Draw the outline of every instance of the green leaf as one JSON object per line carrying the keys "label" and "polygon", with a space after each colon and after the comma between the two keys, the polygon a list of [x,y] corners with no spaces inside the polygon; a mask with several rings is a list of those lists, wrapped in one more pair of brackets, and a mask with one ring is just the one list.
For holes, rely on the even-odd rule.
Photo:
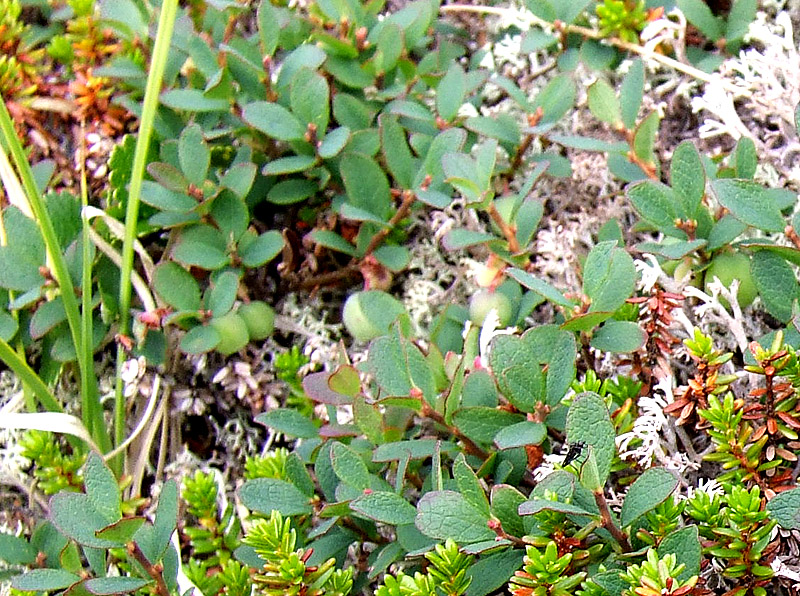
{"label": "green leaf", "polygon": [[790,530],[796,530],[800,529],[800,488],[793,489],[781,492],[766,503],[766,510],[770,515],[783,529]]}
{"label": "green leaf", "polygon": [[675,225],[675,221],[678,217],[678,206],[675,194],[669,187],[661,183],[648,180],[644,180],[627,186],[626,193],[634,208],[642,219],[655,227],[663,233],[671,235]]}
{"label": "green leaf", "polygon": [[239,275],[233,271],[226,271],[213,278],[212,284],[207,292],[206,296],[205,305],[207,310],[212,310],[212,317],[221,317],[231,310],[235,302],[239,286]]}
{"label": "green leaf", "polygon": [[630,130],[634,128],[636,123],[643,96],[644,82],[644,67],[641,59],[637,58],[632,62],[627,74],[624,78],[620,88],[621,117],[626,128]]}
{"label": "green leaf", "polygon": [[305,416],[295,409],[283,408],[277,408],[255,416],[255,421],[268,427],[278,432],[294,437],[306,439],[314,438],[318,436],[318,429],[309,418]]}
{"label": "green leaf", "polygon": [[679,8],[684,14],[689,22],[700,30],[700,32],[712,41],[718,41],[723,35],[722,25],[719,19],[715,17],[708,5],[701,0],[677,0],[677,4]]}
{"label": "green leaf", "polygon": [[351,139],[351,130],[343,125],[328,132],[317,149],[318,156],[323,159],[330,159],[338,155]]}
{"label": "green leaf", "polygon": [[679,529],[666,536],[659,545],[657,550],[659,557],[663,558],[667,554],[674,554],[678,565],[683,564],[686,568],[675,578],[683,582],[694,576],[699,575],[702,558],[702,552],[697,525],[691,525]]}
{"label": "green leaf", "polygon": [[493,240],[497,240],[496,236],[492,234],[463,228],[456,228],[447,232],[442,240],[443,247],[447,250],[459,250],[488,242]]}
{"label": "green leaf", "polygon": [[636,250],[642,252],[646,252],[661,256],[671,260],[681,259],[684,257],[693,253],[707,244],[707,240],[699,239],[692,241],[679,241],[669,244],[665,244],[654,242],[641,242],[636,245]]}
{"label": "green leaf", "polygon": [[337,442],[331,447],[331,462],[335,473],[342,482],[360,491],[363,491],[370,488],[370,474],[368,469],[362,458],[358,454],[345,444]]}
{"label": "green leaf", "polygon": [[411,189],[419,166],[418,160],[414,158],[409,147],[405,131],[394,116],[387,114],[382,114],[379,119],[382,153],[388,169],[399,186],[404,189]]}
{"label": "green leaf", "polygon": [[37,308],[30,320],[29,331],[32,339],[39,339],[45,335],[58,325],[66,320],[66,312],[64,308],[63,302],[60,296],[56,296],[54,299],[43,303]]}
{"label": "green leaf", "polygon": [[527,421],[523,421],[501,429],[494,437],[494,442],[498,449],[502,450],[531,445],[539,445],[544,439],[546,435],[546,427],[541,423]]}
{"label": "green leaf", "polygon": [[295,155],[274,160],[266,164],[262,169],[263,176],[275,176],[293,173],[302,172],[311,168],[317,163],[316,157],[308,155]]}
{"label": "green leaf", "polygon": [[[531,53],[554,46],[558,43],[558,38],[538,28],[531,28],[523,34],[520,50],[521,53],[526,54]],[[526,102],[521,104],[523,107],[527,107],[527,99]]]}
{"label": "green leaf", "polygon": [[373,451],[373,462],[388,462],[401,460],[407,457],[413,460],[417,460],[426,459],[432,457],[438,442],[441,446],[441,453],[451,453],[458,450],[456,445],[448,442],[442,443],[434,439],[415,439],[417,440],[399,441],[381,444]]}
{"label": "green leaf", "polygon": [[674,492],[678,485],[678,480],[675,475],[663,468],[650,468],[641,474],[630,487],[625,497],[620,513],[621,527],[628,527],[641,517],[663,502]]}
{"label": "green leaf", "polygon": [[96,510],[91,500],[86,494],[62,492],[52,496],[50,503],[50,521],[65,535],[82,545],[94,548],[108,548],[121,546],[121,543],[97,537],[96,533],[109,525],[109,519]]}
{"label": "green leaf", "polygon": [[183,213],[191,211],[197,207],[197,201],[184,193],[171,190],[157,183],[145,180],[142,184],[141,201],[160,210],[179,213]]}
{"label": "green leaf", "polygon": [[221,192],[214,201],[211,209],[210,214],[219,230],[227,241],[239,241],[241,236],[247,228],[250,220],[250,214],[244,201],[232,193],[228,192]]}
{"label": "green leaf", "polygon": [[525,502],[520,505],[518,510],[520,515],[534,515],[544,511],[553,511],[566,514],[589,515],[594,516],[594,513],[586,510],[575,504],[539,498],[535,498]]}
{"label": "green leaf", "polygon": [[643,120],[639,124],[636,128],[632,145],[633,150],[636,156],[646,165],[656,167],[657,164],[654,149],[655,140],[659,130],[660,120],[658,113],[653,111]]}
{"label": "green leaf", "polygon": [[256,512],[268,515],[274,510],[279,511],[283,516],[306,515],[312,513],[312,508],[307,497],[297,489],[294,485],[282,480],[269,478],[259,478],[245,482],[239,489],[238,494],[243,504],[249,509]]}
{"label": "green leaf", "polygon": [[487,525],[489,516],[471,504],[464,496],[457,492],[446,490],[426,493],[417,504],[417,514],[415,522],[416,527],[425,535],[438,540],[452,539],[459,543],[471,543],[493,539],[496,535]]}
{"label": "green leaf", "polygon": [[384,397],[409,397],[412,388],[419,389],[428,403],[432,404],[437,394],[436,386],[432,371],[426,359],[415,344],[403,336],[395,329],[391,335],[380,337],[373,341],[369,353],[369,366],[372,371]]}
{"label": "green leaf", "polygon": [[597,244],[590,252],[585,262],[583,274],[583,291],[591,300],[591,311],[614,311],[624,304],[625,300],[631,296],[635,286],[636,272],[633,260],[625,250],[616,246],[616,241],[605,241]]}
{"label": "green leaf", "polygon": [[191,329],[181,338],[180,345],[181,350],[190,354],[199,354],[208,352],[215,348],[221,341],[221,337],[219,333],[214,327],[199,325]]}
{"label": "green leaf", "polygon": [[375,83],[374,75],[370,74],[358,61],[335,56],[329,55],[326,64],[327,71],[338,81],[345,86],[357,89],[363,89]]}
{"label": "green leaf", "polygon": [[398,25],[391,23],[387,23],[382,27],[378,36],[377,45],[377,51],[375,57],[375,62],[376,70],[380,73],[384,73],[394,68],[401,56],[404,48],[404,38],[402,29]]}
{"label": "green leaf", "polygon": [[443,191],[446,187],[444,187],[444,171],[442,167],[442,157],[448,153],[461,151],[467,137],[466,131],[457,127],[451,127],[438,134],[430,144],[421,169],[417,173],[414,183],[415,188],[421,185],[425,179],[426,175],[430,175],[432,179],[429,188],[435,190]]}
{"label": "green leaf", "polygon": [[478,406],[463,408],[454,413],[453,422],[462,433],[475,441],[482,443],[492,443],[497,433],[503,429],[524,420],[522,415],[489,407]]}
{"label": "green leaf", "polygon": [[477,563],[470,566],[467,570],[466,576],[471,581],[464,596],[484,596],[494,593],[508,582],[508,578],[512,577],[517,570],[522,566],[523,561],[518,550],[512,549],[505,549],[500,552],[486,556],[481,556]]}
{"label": "green leaf", "polygon": [[541,90],[532,103],[532,112],[541,107],[543,111],[543,116],[538,126],[552,125],[561,120],[568,110],[572,108],[575,102],[577,90],[574,82],[568,74],[562,74],[555,77]]}
{"label": "green leaf", "polygon": [[387,220],[391,211],[392,206],[389,182],[384,172],[374,160],[364,155],[356,153],[347,153],[341,158],[340,169],[350,204],[372,213],[378,217]]}
{"label": "green leaf", "polygon": [[612,87],[604,79],[599,79],[590,85],[587,91],[589,108],[593,115],[600,120],[609,124],[615,128],[620,128],[624,126],[622,119],[620,103]]}
{"label": "green leaf", "polygon": [[181,132],[178,143],[178,153],[181,169],[188,181],[201,188],[206,179],[210,162],[211,153],[204,137],[202,130],[199,125],[192,123]]}
{"label": "green leaf", "polygon": [[276,49],[280,38],[280,23],[277,12],[277,8],[273,6],[270,2],[260,2],[257,11],[257,22],[262,54],[265,56],[272,56]]}
{"label": "green leaf", "polygon": [[98,596],[107,596],[115,594],[123,594],[136,591],[149,584],[153,580],[146,580],[141,578],[126,576],[109,576],[89,579],[83,585],[89,592]]}
{"label": "green leaf", "polygon": [[545,379],[536,361],[532,362],[516,364],[503,369],[496,373],[498,385],[511,404],[521,412],[532,413],[536,410],[537,404],[544,402]]}
{"label": "green leaf", "polygon": [[146,521],[143,517],[126,517],[104,528],[96,533],[97,537],[103,539],[125,544],[129,542]]}
{"label": "green leaf", "polygon": [[0,532],[0,560],[4,561],[7,565],[32,565],[36,560],[38,552],[36,548],[23,538],[12,535],[4,532]]}
{"label": "green leaf", "polygon": [[613,316],[614,312],[590,312],[576,315],[566,320],[559,328],[568,331],[573,331],[584,332],[593,330],[605,321]]}
{"label": "green leaf", "polygon": [[468,118],[464,123],[464,127],[469,130],[487,137],[496,139],[502,143],[517,145],[520,143],[520,129],[515,119],[508,114],[500,113],[493,117],[477,116]]}
{"label": "green leaf", "polygon": [[392,272],[399,272],[405,269],[409,264],[411,257],[410,251],[404,246],[385,245],[376,249],[373,254],[380,263]]}
{"label": "green leaf", "polygon": [[367,403],[363,396],[355,395],[353,403],[353,412],[354,422],[358,428],[372,444],[380,445],[384,438],[383,425],[383,418],[377,406],[371,403]]}
{"label": "green leaf", "polygon": [[89,501],[97,512],[101,514],[109,523],[118,521],[121,516],[121,503],[120,490],[113,473],[105,463],[102,457],[95,452],[91,452],[88,457],[83,471],[85,490]]}
{"label": "green leaf", "polygon": [[616,353],[628,353],[633,352],[641,348],[644,344],[647,338],[645,333],[636,322],[611,320],[608,321],[593,334],[590,345],[594,348],[602,351]]}
{"label": "green leaf", "polygon": [[448,122],[453,120],[464,101],[466,93],[466,79],[464,71],[458,63],[453,61],[446,73],[437,86],[436,101],[436,105],[437,111],[442,119]]}
{"label": "green leaf", "polygon": [[206,97],[203,92],[197,89],[172,89],[161,94],[161,102],[166,106],[177,110],[191,112],[226,112],[230,110],[231,106],[230,102],[226,99],[219,99]]}
{"label": "green leaf", "polygon": [[717,250],[729,244],[747,230],[747,225],[728,213],[716,222],[714,224],[709,233],[708,242],[708,250]]}
{"label": "green leaf", "polygon": [[170,164],[161,162],[154,162],[147,165],[147,172],[162,186],[172,193],[184,193],[188,190],[189,183],[184,174],[175,167]]}
{"label": "green leaf", "polygon": [[290,95],[290,104],[292,113],[304,123],[316,126],[317,136],[322,137],[327,129],[330,116],[329,86],[325,78],[314,70],[307,68],[300,68],[292,79]]}
{"label": "green leaf", "polygon": [[574,334],[561,330],[554,325],[543,325],[529,330],[523,336],[523,340],[533,354],[537,354],[540,364],[547,366],[546,379],[546,403],[552,407],[560,403],[576,376],[577,346]]}
{"label": "green leaf", "polygon": [[456,458],[452,468],[453,476],[459,492],[471,505],[475,507],[488,517],[490,514],[490,507],[489,502],[477,476],[467,463],[462,452]]}
{"label": "green leaf", "polygon": [[613,152],[625,151],[627,148],[627,144],[619,142],[610,142],[589,137],[581,136],[557,134],[552,134],[547,137],[554,142],[564,146],[586,151]]}
{"label": "green leaf", "polygon": [[311,232],[310,238],[316,243],[336,251],[355,257],[357,252],[354,246],[336,233],[328,230],[322,230],[316,229]]}
{"label": "green leaf", "polygon": [[197,311],[200,307],[200,288],[194,277],[185,269],[174,262],[168,261],[158,265],[154,271],[153,280],[153,286],[158,295],[169,305],[178,310]]}
{"label": "green leaf", "polygon": [[413,524],[416,516],[416,509],[401,496],[395,493],[386,491],[373,491],[350,502],[350,507],[352,511],[375,521],[393,525]]}
{"label": "green leaf", "polygon": [[704,196],[706,176],[699,153],[693,143],[688,140],[681,143],[674,152],[670,168],[670,178],[675,197],[682,203],[684,211],[689,218],[694,218]]}
{"label": "green leaf", "polygon": [[243,265],[250,268],[258,267],[274,259],[282,250],[284,246],[284,239],[278,230],[271,230],[258,236],[244,248],[240,248],[240,257]]}
{"label": "green leaf", "polygon": [[630,586],[623,573],[616,569],[595,574],[591,579],[609,595],[616,596],[621,596]]}
{"label": "green leaf", "polygon": [[[598,40],[588,39],[581,44],[579,53],[580,59],[589,69],[597,71],[606,72],[612,68],[612,64],[617,60],[619,55],[617,50],[613,46],[602,43]],[[622,124],[620,119],[619,123]]]}
{"label": "green leaf", "polygon": [[764,250],[775,253],[787,261],[796,265],[800,265],[800,250],[793,247],[770,244],[766,242],[752,241],[745,242],[741,242],[738,246],[754,250]]}
{"label": "green leaf", "polygon": [[67,571],[60,569],[35,569],[22,575],[12,578],[11,585],[15,589],[23,591],[40,592],[59,590],[65,589],[74,584],[81,581],[81,577]]}
{"label": "green leaf", "polygon": [[717,179],[712,182],[712,188],[719,203],[730,211],[732,215],[745,224],[770,232],[782,232],[786,223],[772,196],[760,185],[752,181],[733,179]]}
{"label": "green leaf", "polygon": [[32,259],[31,255],[24,245],[10,244],[6,246],[0,246],[0,287],[10,290],[25,292],[42,285],[45,281],[39,271],[40,264]]}
{"label": "green leaf", "polygon": [[220,231],[208,225],[202,224],[186,228],[181,231],[173,251],[173,257],[186,265],[193,265],[204,269],[215,270],[220,268],[229,262],[226,241]]}
{"label": "green leaf", "polygon": [[290,141],[303,139],[307,128],[288,110],[276,103],[260,101],[244,105],[242,112],[242,119],[247,123],[268,136],[279,140]]}
{"label": "green leaf", "polygon": [[519,506],[528,499],[518,490],[511,486],[503,484],[497,484],[492,487],[491,494],[491,512],[501,523],[504,531],[513,536],[521,537],[526,533],[524,523],[518,512]]}
{"label": "green leaf", "polygon": [[751,260],[751,269],[753,280],[766,309],[770,314],[782,322],[787,323],[791,320],[793,313],[793,303],[798,297],[799,290],[797,280],[793,269],[784,258],[771,251],[762,250],[754,253]]}
{"label": "green leaf", "polygon": [[565,429],[569,443],[575,443],[581,441],[591,448],[596,461],[600,482],[604,483],[610,473],[611,463],[616,452],[615,438],[616,434],[606,406],[602,398],[594,392],[585,392],[575,396],[567,414]]}
{"label": "green leaf", "polygon": [[745,137],[741,137],[737,143],[734,151],[732,160],[735,167],[737,178],[748,179],[752,179],[755,174],[758,162],[758,158],[755,145],[752,139]]}
{"label": "green leaf", "polygon": [[268,191],[267,200],[274,204],[283,205],[293,204],[302,201],[318,192],[318,184],[311,180],[294,178],[279,182]]}
{"label": "green leaf", "polygon": [[569,300],[558,290],[548,283],[535,277],[529,273],[520,269],[514,268],[508,268],[507,274],[525,287],[539,294],[551,302],[555,304],[569,308],[571,308],[575,305]]}
{"label": "green leaf", "polygon": [[147,524],[141,527],[134,539],[150,562],[155,563],[163,558],[170,543],[171,537],[177,526],[179,511],[179,494],[177,482],[173,479],[169,479],[163,486],[159,494],[153,525]]}

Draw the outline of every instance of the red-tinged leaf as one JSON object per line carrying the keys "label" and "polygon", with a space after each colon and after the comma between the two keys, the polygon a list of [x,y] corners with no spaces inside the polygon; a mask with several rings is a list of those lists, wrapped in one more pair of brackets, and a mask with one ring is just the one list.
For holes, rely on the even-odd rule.
{"label": "red-tinged leaf", "polygon": [[320,428],[318,433],[321,438],[331,438],[350,437],[359,435],[360,431],[353,425],[334,425],[328,424]]}
{"label": "red-tinged leaf", "polygon": [[791,427],[796,429],[800,429],[800,422],[785,412],[777,412],[778,417],[785,423]]}
{"label": "red-tinged leaf", "polygon": [[347,405],[352,403],[352,397],[332,390],[329,384],[329,379],[333,373],[325,372],[312,373],[304,377],[302,384],[305,391],[312,400],[316,402],[332,405]]}

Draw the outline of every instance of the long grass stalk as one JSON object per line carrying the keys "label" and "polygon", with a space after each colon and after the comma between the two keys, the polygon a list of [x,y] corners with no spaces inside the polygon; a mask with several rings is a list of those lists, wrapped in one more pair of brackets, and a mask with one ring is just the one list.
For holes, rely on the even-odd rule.
{"label": "long grass stalk", "polygon": [[84,425],[92,432],[94,440],[104,449],[110,448],[110,437],[102,417],[102,411],[92,356],[87,359],[81,348],[83,344],[82,324],[77,298],[69,272],[56,232],[42,196],[36,186],[31,168],[15,130],[4,100],[0,96],[0,134],[11,155],[30,209],[39,226],[46,248],[53,275],[58,284],[74,346],[78,354],[78,363],[81,382],[81,411]]}
{"label": "long grass stalk", "polygon": [[47,386],[37,374],[27,363],[24,358],[17,353],[6,341],[0,339],[0,358],[14,373],[19,379],[39,400],[43,407],[49,411],[58,412],[63,412],[63,408]]}
{"label": "long grass stalk", "polygon": [[[131,280],[141,191],[146,165],[146,158],[153,131],[159,96],[178,8],[178,0],[163,0],[161,10],[151,64],[146,85],[138,136],[135,148],[125,222],[125,236],[123,244],[119,302],[120,308],[120,335],[128,335],[130,330]],[[119,344],[117,350],[117,369],[115,391],[115,409],[114,432],[115,444],[120,445],[125,439],[125,415],[126,411],[121,370],[127,356],[123,345]]]}
{"label": "long grass stalk", "polygon": [[[84,210],[88,203],[88,188],[85,165],[86,153],[85,129],[82,124],[82,132],[80,166],[80,189],[82,210],[81,227],[82,268],[81,285],[81,345],[75,347],[80,359],[88,366],[93,366],[94,357],[93,342],[92,274],[93,266],[89,222],[83,215]],[[103,428],[102,437],[97,428],[88,427],[89,432],[100,440],[101,447],[105,453],[111,449],[110,433],[107,433],[101,405],[98,400],[87,401],[85,406],[93,409],[86,418],[93,424],[100,424]],[[81,379],[81,390],[82,394],[97,392],[96,382],[94,387],[88,386],[95,381],[82,374]]]}

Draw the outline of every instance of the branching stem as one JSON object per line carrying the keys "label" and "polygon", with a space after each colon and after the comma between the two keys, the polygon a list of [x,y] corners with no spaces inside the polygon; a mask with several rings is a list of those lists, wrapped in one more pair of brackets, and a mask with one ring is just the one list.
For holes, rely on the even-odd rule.
{"label": "branching stem", "polygon": [[577,34],[590,39],[602,40],[609,44],[624,50],[629,51],[681,72],[706,83],[718,82],[727,92],[740,94],[743,90],[718,77],[715,77],[692,66],[653,51],[645,47],[613,37],[605,37],[600,31],[576,25],[562,23],[558,21],[551,23],[532,14],[520,14],[516,10],[490,6],[451,4],[440,7],[440,11],[444,13],[468,12],[493,15],[520,20],[526,20],[529,24],[544,28],[552,27],[565,34]]}
{"label": "branching stem", "polygon": [[595,500],[600,512],[603,527],[611,533],[614,538],[619,544],[624,552],[631,552],[631,546],[625,533],[617,527],[612,518],[607,502],[603,493],[600,491],[594,493]]}
{"label": "branching stem", "polygon": [[493,221],[500,229],[507,241],[509,250],[512,254],[516,254],[520,252],[520,246],[516,236],[516,228],[505,221],[493,202],[490,202],[487,208],[487,212]]}
{"label": "branching stem", "polygon": [[142,566],[145,571],[156,583],[156,591],[159,596],[171,596],[168,588],[163,577],[163,567],[158,564],[154,564],[149,561],[136,542],[132,541],[128,544],[128,551],[138,563]]}
{"label": "branching stem", "polygon": [[474,455],[485,461],[490,456],[487,452],[462,433],[457,427],[447,424],[443,415],[431,408],[428,404],[424,402],[424,398],[420,397],[422,405],[420,412],[422,416],[426,417],[443,426],[454,436],[463,443],[465,451],[470,455]]}

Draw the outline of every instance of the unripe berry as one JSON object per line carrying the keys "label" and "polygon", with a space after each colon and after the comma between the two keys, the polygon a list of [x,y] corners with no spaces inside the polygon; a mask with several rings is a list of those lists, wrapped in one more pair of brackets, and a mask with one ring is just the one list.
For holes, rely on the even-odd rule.
{"label": "unripe berry", "polygon": [[251,340],[262,340],[270,336],[274,329],[274,325],[275,313],[271,306],[262,301],[253,301],[249,303],[241,305],[237,311],[246,324],[248,331]]}
{"label": "unripe berry", "polygon": [[229,355],[242,349],[248,344],[249,340],[248,328],[243,318],[237,312],[230,312],[223,316],[212,319],[210,324],[219,334],[221,339],[215,349],[223,355]]}

